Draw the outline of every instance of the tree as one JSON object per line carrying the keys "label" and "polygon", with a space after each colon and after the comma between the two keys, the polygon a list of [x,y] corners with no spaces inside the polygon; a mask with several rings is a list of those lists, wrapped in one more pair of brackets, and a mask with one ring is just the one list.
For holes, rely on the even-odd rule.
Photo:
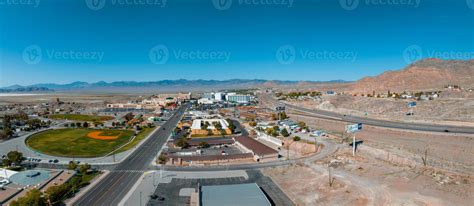
{"label": "tree", "polygon": [[76,170],[78,165],[77,164],[76,162],[72,161],[70,161],[68,165],[68,170]]}
{"label": "tree", "polygon": [[209,136],[213,135],[213,131],[210,129],[207,130],[207,135]]}
{"label": "tree", "polygon": [[213,122],[213,126],[218,130],[221,130],[222,129],[222,125],[218,122]]}
{"label": "tree", "polygon": [[222,129],[220,129],[220,132],[222,136],[227,135],[227,134],[226,130]]}
{"label": "tree", "polygon": [[166,156],[164,154],[160,154],[158,158],[158,163],[161,164],[165,164],[166,162]]}
{"label": "tree", "polygon": [[69,192],[70,186],[70,185],[66,183],[64,184],[58,185],[49,187],[45,192],[48,199],[50,201],[52,205],[56,205],[56,204],[61,202],[62,198]]}
{"label": "tree", "polygon": [[185,137],[181,137],[183,138],[179,138],[176,142],[175,145],[181,148],[187,148],[189,145],[189,143],[188,143],[186,138]]}
{"label": "tree", "polygon": [[22,153],[17,151],[11,151],[7,153],[7,158],[3,160],[3,163],[6,165],[12,165],[10,164],[15,163],[15,165],[20,165],[24,158]]}
{"label": "tree", "polygon": [[228,127],[231,131],[233,134],[235,132],[235,128],[236,128],[232,120],[228,118],[226,120],[228,124]]}
{"label": "tree", "polygon": [[204,148],[208,148],[211,146],[206,142],[204,141],[199,143],[199,147]]}
{"label": "tree", "polygon": [[86,128],[90,126],[89,125],[88,122],[83,122],[82,126]]}
{"label": "tree", "polygon": [[77,122],[75,123],[76,127],[81,127],[81,123],[79,122]]}
{"label": "tree", "polygon": [[249,122],[249,125],[253,127],[254,127],[258,124],[254,121],[250,121],[252,122]]}
{"label": "tree", "polygon": [[0,132],[0,139],[6,139],[10,137],[12,134],[13,136],[13,130],[9,128],[11,127],[6,127],[1,131]]}
{"label": "tree", "polygon": [[294,136],[293,139],[295,141],[300,141],[302,139],[298,136]]}
{"label": "tree", "polygon": [[299,127],[304,128],[306,127],[306,123],[302,121],[299,121],[298,124]]}
{"label": "tree", "polygon": [[82,174],[86,174],[89,169],[91,169],[91,166],[89,164],[85,163],[86,164],[82,164],[79,169],[80,173]]}
{"label": "tree", "polygon": [[41,206],[45,206],[47,205],[47,201],[46,200],[43,196],[40,190],[36,189],[30,189],[32,190],[28,191],[26,195],[15,200],[10,203],[11,206],[23,206],[30,205]]}
{"label": "tree", "polygon": [[273,130],[278,132],[280,129],[279,127],[275,125],[276,126],[273,126],[272,130],[273,128]]}
{"label": "tree", "polygon": [[285,128],[281,130],[280,134],[284,137],[288,137],[289,135],[288,130],[287,132],[286,128]]}
{"label": "tree", "polygon": [[283,119],[287,119],[288,117],[285,112],[281,112],[278,114],[279,118],[283,120]]}
{"label": "tree", "polygon": [[207,130],[209,126],[209,122],[205,121],[207,122],[205,122],[201,125],[201,129],[203,130]]}

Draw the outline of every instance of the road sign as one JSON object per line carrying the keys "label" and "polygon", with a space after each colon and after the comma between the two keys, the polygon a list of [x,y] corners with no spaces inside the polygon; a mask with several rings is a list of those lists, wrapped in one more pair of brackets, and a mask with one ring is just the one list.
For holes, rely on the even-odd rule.
{"label": "road sign", "polygon": [[346,125],[346,132],[349,133],[354,133],[359,131],[362,130],[362,123],[357,123],[359,124]]}
{"label": "road sign", "polygon": [[408,105],[408,107],[416,107],[417,103],[415,102],[409,102]]}
{"label": "road sign", "polygon": [[278,106],[274,109],[277,111],[285,111],[285,106]]}

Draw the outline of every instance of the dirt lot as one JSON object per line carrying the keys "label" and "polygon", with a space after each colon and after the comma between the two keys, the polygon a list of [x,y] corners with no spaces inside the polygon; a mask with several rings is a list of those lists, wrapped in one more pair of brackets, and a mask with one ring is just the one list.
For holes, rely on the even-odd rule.
{"label": "dirt lot", "polygon": [[[296,165],[284,167],[263,169],[264,174],[271,177],[288,196],[298,205],[470,205],[474,200],[474,189],[472,176],[460,175],[453,174],[427,167],[413,167],[405,166],[378,159],[360,152],[354,160],[351,155],[351,150],[347,147],[332,157],[313,163]],[[330,187],[327,162],[331,162],[331,177],[335,179]]]}
{"label": "dirt lot", "polygon": [[[364,125],[363,130],[356,134],[356,139],[365,141],[362,144],[375,148],[380,149],[389,153],[399,155],[420,163],[422,162],[421,158],[427,149],[428,157],[428,163],[440,168],[465,173],[474,176],[474,135],[462,134],[464,135],[452,134],[448,134],[416,132],[367,126]],[[293,114],[290,114],[291,117],[297,120],[306,122],[309,127],[316,128],[322,128],[330,133],[336,134],[338,136],[343,135],[345,123],[337,121],[332,121],[306,117]],[[350,138],[350,135],[344,134],[344,138]],[[342,138],[338,138],[338,143],[342,142]]]}
{"label": "dirt lot", "polygon": [[0,99],[0,105],[13,104],[31,104],[44,103],[55,102],[58,97],[62,101],[66,102],[87,103],[94,103],[115,102],[125,102],[139,95],[117,94],[101,94],[79,93],[46,93],[44,94],[35,95],[27,96],[2,96]]}
{"label": "dirt lot", "polygon": [[[316,119],[289,113],[293,120],[304,121],[312,128],[322,128],[331,134],[332,141],[341,145],[341,149],[331,157],[315,162],[285,167],[263,169],[264,173],[272,178],[297,205],[460,205],[471,205],[474,200],[474,135],[462,135],[415,132],[364,126],[364,130],[356,135],[357,139],[365,141],[358,148],[356,158],[352,157],[351,149],[347,142],[351,136],[343,133],[344,126],[343,122]],[[330,161],[332,175],[335,179],[332,187],[329,186],[328,165]],[[423,162],[422,158],[426,158],[426,167]]]}

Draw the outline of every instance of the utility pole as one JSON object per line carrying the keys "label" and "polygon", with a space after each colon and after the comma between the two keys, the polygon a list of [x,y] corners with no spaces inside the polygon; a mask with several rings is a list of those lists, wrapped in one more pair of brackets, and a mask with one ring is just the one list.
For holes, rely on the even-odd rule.
{"label": "utility pole", "polygon": [[355,131],[353,134],[353,156],[355,156],[356,143],[355,138]]}
{"label": "utility pole", "polygon": [[317,141],[317,137],[314,138],[315,152],[318,152],[318,146]]}

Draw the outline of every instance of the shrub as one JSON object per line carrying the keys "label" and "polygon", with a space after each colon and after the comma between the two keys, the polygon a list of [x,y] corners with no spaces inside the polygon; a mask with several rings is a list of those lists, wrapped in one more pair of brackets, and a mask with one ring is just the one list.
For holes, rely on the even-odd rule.
{"label": "shrub", "polygon": [[302,139],[298,136],[294,136],[293,139],[295,141],[300,141]]}

